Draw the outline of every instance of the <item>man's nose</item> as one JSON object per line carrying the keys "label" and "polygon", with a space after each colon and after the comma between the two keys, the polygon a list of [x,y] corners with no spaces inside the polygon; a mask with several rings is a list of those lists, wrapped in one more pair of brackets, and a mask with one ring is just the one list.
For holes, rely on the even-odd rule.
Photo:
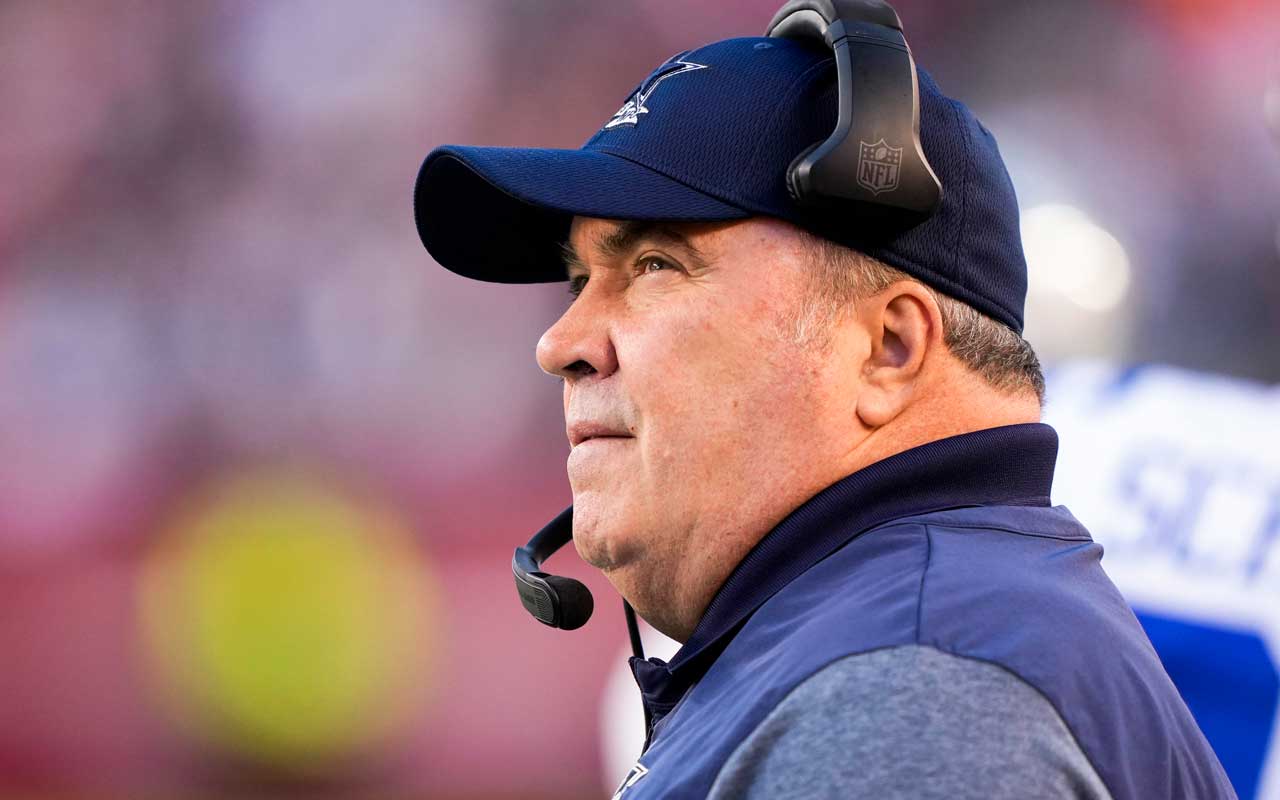
{"label": "man's nose", "polygon": [[617,370],[617,355],[609,332],[608,317],[602,305],[592,302],[584,292],[542,336],[536,348],[536,358],[541,370],[571,381],[594,374],[605,378]]}

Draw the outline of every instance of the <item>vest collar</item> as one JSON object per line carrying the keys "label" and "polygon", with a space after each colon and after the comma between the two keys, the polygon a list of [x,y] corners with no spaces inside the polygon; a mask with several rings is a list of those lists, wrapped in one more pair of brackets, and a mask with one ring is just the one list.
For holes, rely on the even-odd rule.
{"label": "vest collar", "polygon": [[670,661],[631,659],[631,666],[646,702],[657,717],[665,715],[701,675],[747,619],[772,596],[810,568],[861,533],[895,519],[957,507],[989,505],[1048,506],[1058,445],[1057,433],[1049,426],[1039,422],[980,430],[927,443],[876,462],[836,482],[797,508],[772,530],[740,562],[713,599],[690,638]]}

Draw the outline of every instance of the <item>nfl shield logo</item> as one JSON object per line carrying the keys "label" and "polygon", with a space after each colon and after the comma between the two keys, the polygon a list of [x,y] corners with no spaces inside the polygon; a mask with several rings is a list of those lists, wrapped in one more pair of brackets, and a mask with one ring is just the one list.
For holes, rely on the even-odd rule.
{"label": "nfl shield logo", "polygon": [[860,156],[857,175],[858,184],[875,195],[896,189],[899,182],[899,173],[903,147],[891,148],[883,138],[874,144],[860,142]]}

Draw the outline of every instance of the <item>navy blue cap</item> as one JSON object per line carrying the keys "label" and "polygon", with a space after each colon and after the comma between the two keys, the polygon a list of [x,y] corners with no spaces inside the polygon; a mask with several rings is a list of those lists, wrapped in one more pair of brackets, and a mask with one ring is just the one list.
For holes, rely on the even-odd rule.
{"label": "navy blue cap", "polygon": [[[993,137],[964,105],[943,95],[927,72],[918,69],[922,148],[943,186],[942,202],[931,218],[907,230],[887,230],[849,213],[838,218],[803,207],[788,195],[786,172],[797,155],[832,132],[837,117],[836,70],[830,51],[810,43],[778,38],[740,38],[718,42],[672,57],[646,78],[621,107],[579,150],[444,146],[430,152],[419,171],[414,196],[415,219],[422,242],[438,263],[459,274],[484,281],[530,283],[566,280],[561,250],[573,216],[636,220],[723,221],[763,215],[780,218],[878,259],[1022,332],[1026,278],[1015,193]],[[892,153],[867,153],[892,164]]]}

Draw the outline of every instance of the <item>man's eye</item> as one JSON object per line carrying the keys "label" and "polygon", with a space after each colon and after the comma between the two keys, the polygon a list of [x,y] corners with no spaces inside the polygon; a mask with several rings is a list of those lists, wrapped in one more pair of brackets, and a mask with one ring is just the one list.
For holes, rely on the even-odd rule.
{"label": "man's eye", "polygon": [[637,262],[637,274],[644,274],[673,268],[672,264],[661,257],[653,256],[646,256]]}

